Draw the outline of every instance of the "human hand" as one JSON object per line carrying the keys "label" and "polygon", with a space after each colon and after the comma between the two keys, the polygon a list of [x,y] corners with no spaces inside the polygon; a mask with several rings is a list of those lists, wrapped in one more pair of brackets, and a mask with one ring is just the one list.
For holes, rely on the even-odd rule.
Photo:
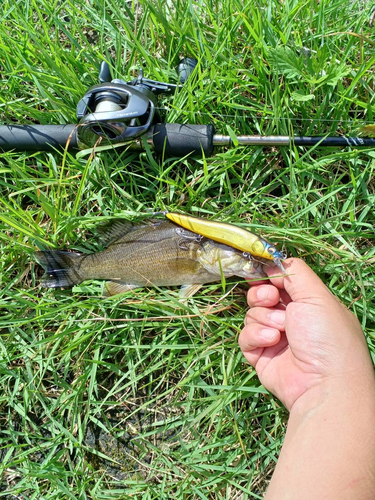
{"label": "human hand", "polygon": [[301,396],[313,388],[328,381],[342,382],[345,386],[362,377],[373,377],[372,365],[362,330],[357,319],[328,289],[316,274],[301,259],[286,259],[285,264],[288,276],[280,276],[277,268],[265,268],[271,283],[252,286],[248,293],[248,303],[251,309],[246,314],[244,327],[239,338],[239,344],[247,361],[256,368],[261,383],[271,392],[278,397],[289,410]]}

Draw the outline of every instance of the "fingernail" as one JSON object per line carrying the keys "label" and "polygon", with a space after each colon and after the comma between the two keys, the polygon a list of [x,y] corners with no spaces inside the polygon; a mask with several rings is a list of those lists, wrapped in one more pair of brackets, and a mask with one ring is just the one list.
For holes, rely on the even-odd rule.
{"label": "fingernail", "polygon": [[272,340],[278,333],[278,331],[274,329],[262,329],[260,332],[261,337],[262,337],[267,340]]}
{"label": "fingernail", "polygon": [[264,287],[260,287],[257,291],[257,298],[260,300],[265,300],[268,298],[269,292],[269,287],[267,286],[262,286]]}
{"label": "fingernail", "polygon": [[283,326],[285,321],[285,311],[283,311],[276,310],[268,313],[268,319],[274,323],[278,325]]}

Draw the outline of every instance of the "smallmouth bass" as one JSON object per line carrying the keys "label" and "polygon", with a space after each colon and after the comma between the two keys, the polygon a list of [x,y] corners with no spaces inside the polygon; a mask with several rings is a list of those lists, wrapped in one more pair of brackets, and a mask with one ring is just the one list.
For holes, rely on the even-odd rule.
{"label": "smallmouth bass", "polygon": [[107,280],[106,295],[114,295],[134,288],[148,286],[182,286],[181,296],[191,296],[202,284],[220,281],[222,274],[226,277],[237,276],[250,279],[261,278],[265,276],[260,263],[245,257],[236,249],[197,235],[180,227],[169,221],[156,221],[138,225],[122,221],[114,221],[106,231],[101,240],[106,249],[92,254],[84,254],[56,250],[35,252],[36,261],[47,271],[40,282],[43,287],[69,287],[87,280]]}

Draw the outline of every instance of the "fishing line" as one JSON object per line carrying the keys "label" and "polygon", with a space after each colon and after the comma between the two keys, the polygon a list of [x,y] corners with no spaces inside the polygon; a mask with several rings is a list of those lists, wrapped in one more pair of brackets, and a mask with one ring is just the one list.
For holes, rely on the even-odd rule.
{"label": "fishing line", "polygon": [[[214,111],[210,112],[196,111],[192,111],[181,108],[169,107],[171,108],[161,107],[155,107],[155,110],[167,112],[180,112],[184,114],[190,114],[198,116],[207,116],[214,119],[220,119],[221,117],[230,118],[243,118],[250,119],[254,122],[270,121],[301,122],[308,122],[312,125],[314,122],[321,123],[356,124],[355,120],[324,118],[314,118],[292,117],[276,117],[272,116],[256,117],[251,114],[251,110],[247,110],[250,115],[241,115],[238,113],[234,114],[226,113],[222,113],[218,114]],[[358,126],[365,124],[375,124],[375,120],[366,120],[358,119]],[[241,111],[247,111],[242,109]]]}

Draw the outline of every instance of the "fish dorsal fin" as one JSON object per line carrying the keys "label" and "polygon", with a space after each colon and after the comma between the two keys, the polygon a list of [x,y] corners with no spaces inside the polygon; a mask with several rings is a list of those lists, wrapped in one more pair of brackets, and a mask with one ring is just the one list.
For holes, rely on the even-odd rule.
{"label": "fish dorsal fin", "polygon": [[95,229],[99,236],[99,244],[103,247],[107,247],[114,243],[128,233],[132,231],[139,226],[135,226],[133,223],[126,220],[120,219],[116,219],[100,225]]}

